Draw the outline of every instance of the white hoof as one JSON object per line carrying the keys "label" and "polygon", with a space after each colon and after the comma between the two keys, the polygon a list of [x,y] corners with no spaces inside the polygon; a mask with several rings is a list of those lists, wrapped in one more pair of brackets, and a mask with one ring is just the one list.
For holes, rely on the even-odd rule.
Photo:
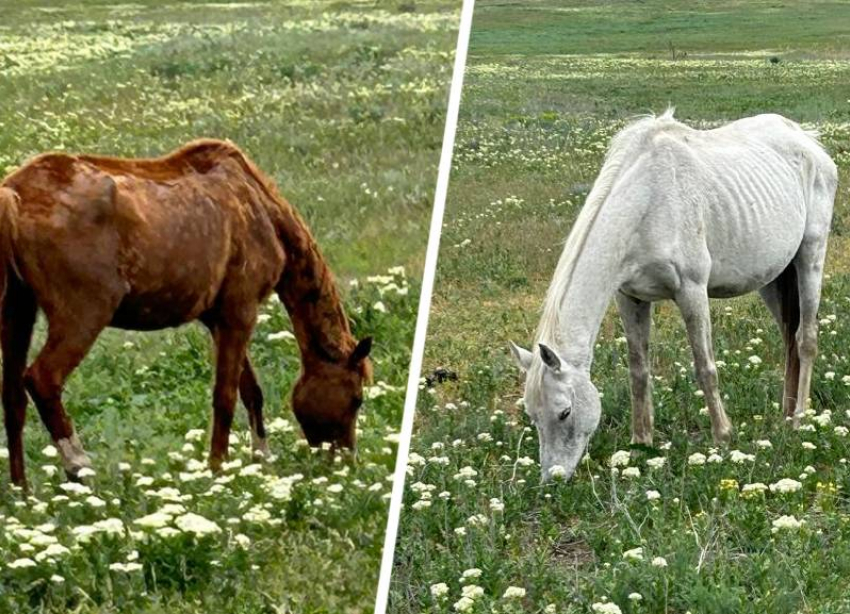
{"label": "white hoof", "polygon": [[75,432],[70,438],[61,439],[56,442],[56,447],[58,448],[64,469],[68,475],[76,477],[78,473],[82,468],[91,468],[91,461],[82,446]]}
{"label": "white hoof", "polygon": [[268,445],[267,439],[259,436],[252,432],[252,450],[254,456],[267,460],[272,456]]}

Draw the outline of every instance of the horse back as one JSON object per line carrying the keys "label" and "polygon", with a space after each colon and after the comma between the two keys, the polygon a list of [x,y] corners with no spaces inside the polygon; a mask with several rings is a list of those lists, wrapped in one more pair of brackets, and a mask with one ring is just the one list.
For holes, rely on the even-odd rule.
{"label": "horse back", "polygon": [[115,326],[137,329],[157,329],[193,320],[226,302],[253,302],[270,291],[282,271],[283,257],[263,193],[222,142],[202,142],[161,159],[142,160],[49,154],[36,158],[4,182],[21,196],[20,235],[16,252],[22,256],[22,271],[47,311],[67,295],[62,285],[87,286],[90,292],[120,293],[121,299],[112,322]]}

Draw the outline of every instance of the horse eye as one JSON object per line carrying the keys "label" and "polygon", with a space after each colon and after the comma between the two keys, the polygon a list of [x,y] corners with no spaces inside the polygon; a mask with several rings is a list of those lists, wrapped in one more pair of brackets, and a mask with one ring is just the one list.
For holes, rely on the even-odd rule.
{"label": "horse eye", "polygon": [[561,421],[565,420],[570,414],[571,412],[571,407],[568,407],[560,412],[557,418]]}

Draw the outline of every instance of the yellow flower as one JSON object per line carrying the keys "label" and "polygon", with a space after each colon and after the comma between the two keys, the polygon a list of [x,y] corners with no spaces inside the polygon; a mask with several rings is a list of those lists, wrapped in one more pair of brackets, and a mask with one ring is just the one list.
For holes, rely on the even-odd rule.
{"label": "yellow flower", "polygon": [[720,482],[720,490],[730,490],[737,491],[739,487],[737,480],[733,479],[722,479]]}
{"label": "yellow flower", "polygon": [[818,482],[817,481],[816,488],[818,492],[823,494],[832,495],[836,494],[837,490],[835,483],[831,482],[826,483]]}

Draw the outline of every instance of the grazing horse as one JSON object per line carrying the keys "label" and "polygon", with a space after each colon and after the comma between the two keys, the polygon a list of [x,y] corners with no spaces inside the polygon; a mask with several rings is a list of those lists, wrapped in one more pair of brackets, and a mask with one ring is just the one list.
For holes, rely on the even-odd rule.
{"label": "grazing horse", "polygon": [[[237,393],[248,411],[254,450],[267,452],[262,413],[263,396],[247,352],[259,305],[275,290],[291,317],[301,354],[301,372],[292,395],[293,410],[311,446],[325,442],[353,448],[363,385],[371,376],[370,338],[355,342],[329,270],[303,220],[255,166],[233,143],[199,139],[162,158],[132,159],[50,153],[36,157],[4,180],[0,190],[0,293],[6,288],[2,308],[3,400],[12,482],[25,485],[22,440],[28,391],[61,456],[65,470],[71,478],[90,464],[60,399],[65,382],[106,326],[135,330],[157,330],[199,320],[210,330],[216,349],[213,422],[209,466],[217,471],[226,457]],[[38,307],[44,311],[48,325],[47,341],[29,369],[26,361]]]}
{"label": "grazing horse", "polygon": [[758,290],[781,329],[786,351],[783,408],[795,424],[807,403],[817,346],[817,316],[827,244],[837,183],[837,168],[815,137],[779,115],[758,115],[711,130],[695,130],[673,119],[672,109],[660,117],[648,117],[632,123],[614,137],[600,173],[569,236],[546,297],[537,334],[537,351],[531,352],[510,344],[516,361],[525,374],[525,408],[538,429],[543,478],[572,475],[601,417],[600,397],[589,376],[595,341],[609,302],[615,295],[628,343],[632,402],[632,442],[651,445],[653,422],[648,349],[652,301],[674,299],[683,317],[693,354],[697,380],[707,403],[715,441],[727,441],[732,429],[721,400],[712,345],[709,297],[728,298]]}

